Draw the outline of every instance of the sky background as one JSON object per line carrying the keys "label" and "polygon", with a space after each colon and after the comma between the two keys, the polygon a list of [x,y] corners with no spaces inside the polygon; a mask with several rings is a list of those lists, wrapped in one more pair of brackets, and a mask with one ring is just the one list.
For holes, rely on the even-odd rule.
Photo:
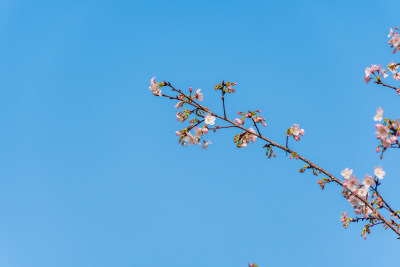
{"label": "sky background", "polygon": [[400,113],[399,98],[393,90],[364,83],[363,78],[365,66],[398,60],[387,44],[389,28],[400,24],[398,17],[400,2],[394,1],[102,1],[26,1],[0,0],[0,266],[13,267],[189,266],[193,267],[216,266],[244,267],[251,261],[262,266],[396,266],[400,244],[391,231],[376,227],[365,242],[360,236],[362,224],[355,224],[344,230],[340,222],[341,211],[352,211],[350,204],[342,197],[338,186],[330,185],[323,192],[312,175],[297,172],[303,165],[277,151],[277,158],[267,160],[260,140],[244,149],[237,149],[233,143],[234,130],[229,129],[207,136],[213,143],[206,152],[198,147],[180,147],[174,132],[185,127],[175,120],[174,102],[154,97],[148,89],[150,78],[169,81],[181,89],[201,88],[204,93],[204,104],[217,113],[222,112],[219,94],[213,90],[213,85],[224,80],[237,82],[237,92],[226,99],[228,116],[234,120],[237,111],[261,109],[268,124],[262,133],[276,142],[284,143],[286,129],[296,122],[307,131],[301,142],[290,142],[291,147],[338,177],[342,169],[349,166],[360,179],[380,164],[388,172],[380,189],[392,206],[400,208],[399,151],[388,151],[382,161],[375,152],[376,143],[373,117],[378,106],[385,110],[385,115],[396,118]]}

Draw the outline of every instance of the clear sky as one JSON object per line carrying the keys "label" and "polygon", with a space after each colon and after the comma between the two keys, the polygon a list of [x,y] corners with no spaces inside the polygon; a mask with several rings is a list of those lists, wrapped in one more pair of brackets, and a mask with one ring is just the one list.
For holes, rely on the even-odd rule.
{"label": "clear sky", "polygon": [[178,145],[175,131],[184,127],[175,120],[174,102],[154,97],[148,89],[150,78],[169,81],[179,88],[201,88],[204,93],[204,104],[221,113],[220,99],[212,87],[223,79],[237,82],[237,93],[226,98],[228,115],[232,119],[238,110],[261,109],[269,124],[262,133],[277,142],[284,143],[286,129],[296,122],[307,131],[300,143],[291,142],[291,147],[337,176],[344,167],[351,167],[359,178],[373,171],[374,166],[382,165],[387,174],[381,189],[387,200],[400,210],[398,151],[389,151],[382,162],[375,152],[374,117],[376,107],[381,106],[389,117],[398,117],[400,99],[393,91],[363,82],[364,68],[371,64],[386,64],[398,58],[387,45],[388,28],[399,25],[399,1],[154,1],[34,1],[0,0],[0,267],[77,267],[126,266],[195,267],[216,266],[245,267],[249,261],[263,266],[397,266],[400,243],[391,232],[376,227],[365,242],[360,236],[362,225],[350,225],[346,231],[340,223],[340,212],[353,210],[341,195],[339,186],[330,185],[322,192],[313,175],[297,173],[302,163],[287,159],[284,153],[277,153],[278,158],[267,160],[260,141],[238,150],[233,143],[234,130],[229,129],[208,137],[213,143],[207,151]]}

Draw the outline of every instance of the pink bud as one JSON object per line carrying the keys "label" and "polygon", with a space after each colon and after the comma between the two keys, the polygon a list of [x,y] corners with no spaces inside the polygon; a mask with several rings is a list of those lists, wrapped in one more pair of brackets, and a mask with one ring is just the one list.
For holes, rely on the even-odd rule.
{"label": "pink bud", "polygon": [[304,128],[303,130],[302,128],[299,132],[300,135],[303,136],[305,132]]}
{"label": "pink bud", "polygon": [[204,133],[202,134],[207,134],[208,132],[208,128],[202,128],[202,130],[200,130]]}
{"label": "pink bud", "polygon": [[262,123],[262,124],[265,128],[267,125],[266,123]]}
{"label": "pink bud", "polygon": [[191,93],[193,91],[192,87],[190,87],[189,90]]}
{"label": "pink bud", "polygon": [[246,114],[246,117],[250,118],[252,116],[251,113],[247,113],[249,114]]}
{"label": "pink bud", "polygon": [[241,115],[241,112],[239,111],[236,113],[239,115]]}
{"label": "pink bud", "polygon": [[380,147],[377,147],[376,149],[376,153],[379,153],[380,151]]}
{"label": "pink bud", "polygon": [[176,135],[179,136],[182,134],[180,131],[176,131]]}
{"label": "pink bud", "polygon": [[294,139],[297,141],[301,140],[300,139],[300,137],[298,136],[294,136]]}
{"label": "pink bud", "polygon": [[257,110],[258,113],[262,113],[261,112],[260,108],[259,110]]}

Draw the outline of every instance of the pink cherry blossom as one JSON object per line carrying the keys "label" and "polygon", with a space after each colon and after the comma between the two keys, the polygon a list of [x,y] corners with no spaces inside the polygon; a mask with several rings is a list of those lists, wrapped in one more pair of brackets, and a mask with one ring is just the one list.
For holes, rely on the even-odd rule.
{"label": "pink cherry blossom", "polygon": [[184,118],[181,116],[179,112],[176,114],[177,121],[180,121],[182,124],[184,122]]}
{"label": "pink cherry blossom", "polygon": [[368,77],[373,73],[373,69],[372,69],[368,67],[366,67],[365,72],[365,76]]}
{"label": "pink cherry blossom", "polygon": [[207,134],[209,130],[208,129],[207,127],[203,127],[202,130],[203,134]]}
{"label": "pink cherry blossom", "polygon": [[352,196],[349,197],[348,200],[353,207],[356,207],[358,205],[358,201],[356,197],[352,195]]}
{"label": "pink cherry blossom", "polygon": [[357,194],[361,197],[365,198],[367,196],[368,192],[368,188],[363,186],[364,187],[359,188],[357,192]]}
{"label": "pink cherry blossom", "polygon": [[382,66],[380,65],[371,65],[371,69],[374,73],[376,71],[379,72],[382,68]]}
{"label": "pink cherry blossom", "polygon": [[384,69],[382,69],[380,73],[381,73],[381,76],[382,74],[384,78],[387,78],[388,76],[387,71]]}
{"label": "pink cherry blossom", "polygon": [[361,183],[360,182],[354,175],[350,175],[349,179],[347,181],[347,188],[352,191],[356,190],[357,186]]}
{"label": "pink cherry blossom", "polygon": [[300,139],[299,135],[303,136],[305,132],[304,129],[300,129],[298,124],[293,124],[289,130],[289,134],[293,135],[293,136],[296,141],[299,141]]}
{"label": "pink cherry blossom", "polygon": [[207,149],[208,145],[211,144],[213,144],[209,141],[205,142],[204,143],[202,146],[202,149]]}
{"label": "pink cherry blossom", "polygon": [[396,73],[391,77],[394,79],[398,81],[400,80],[400,73]]}
{"label": "pink cherry blossom", "polygon": [[376,136],[377,134],[377,138],[381,138],[383,139],[387,137],[389,133],[389,128],[381,124],[376,124],[375,127],[377,129]]}
{"label": "pink cherry blossom", "polygon": [[153,77],[150,82],[150,86],[149,88],[153,93],[153,94],[157,96],[161,96],[162,95],[161,91],[162,92],[159,86],[155,81],[155,77]]}
{"label": "pink cherry blossom", "polygon": [[352,169],[346,168],[345,169],[341,171],[341,175],[345,178],[343,179],[347,179],[352,175],[353,171]]}
{"label": "pink cherry blossom", "polygon": [[362,213],[361,209],[357,208],[355,210],[354,208],[354,213],[357,215],[361,215]]}
{"label": "pink cherry blossom", "polygon": [[195,127],[194,126],[195,136],[196,137],[200,138],[201,137],[203,133],[201,128]]}
{"label": "pink cherry blossom", "polygon": [[386,173],[382,168],[383,167],[379,166],[374,168],[374,172],[375,176],[377,176],[379,179],[383,179]]}
{"label": "pink cherry blossom", "polygon": [[211,115],[209,112],[205,117],[204,120],[205,124],[212,125],[216,124],[215,123],[216,117]]}
{"label": "pink cherry blossom", "polygon": [[174,107],[178,109],[181,107],[182,107],[182,106],[184,102],[180,101],[174,106]]}
{"label": "pink cherry blossom", "polygon": [[390,31],[388,35],[388,38],[390,38],[393,34],[394,33],[392,28],[390,28]]}
{"label": "pink cherry blossom", "polygon": [[341,222],[343,222],[343,223],[347,221],[348,219],[348,212],[342,212],[341,217]]}
{"label": "pink cherry blossom", "polygon": [[391,44],[396,47],[399,46],[400,42],[400,37],[398,33],[395,33],[392,38],[389,42]]}
{"label": "pink cherry blossom", "polygon": [[199,91],[201,91],[201,89],[197,89],[196,93],[195,94],[194,98],[199,100],[201,103],[203,100],[203,94]]}
{"label": "pink cherry blossom", "polygon": [[199,144],[199,140],[200,141],[198,137],[194,136],[189,132],[186,133],[185,141],[190,143],[188,144],[191,145],[195,145]]}
{"label": "pink cherry blossom", "polygon": [[383,112],[384,112],[382,108],[380,107],[377,108],[377,113],[374,117],[374,121],[382,121],[383,117]]}
{"label": "pink cherry blossom", "polygon": [[243,125],[243,120],[238,118],[235,118],[234,123],[235,121],[235,124],[239,126]]}
{"label": "pink cherry blossom", "polygon": [[395,62],[390,62],[392,63],[388,64],[388,68],[392,73],[396,73],[399,66],[400,65],[393,63]]}
{"label": "pink cherry blossom", "polygon": [[391,147],[391,143],[392,144],[390,140],[391,139],[383,138],[382,139],[382,143],[383,147],[387,147],[385,148]]}
{"label": "pink cherry blossom", "polygon": [[249,139],[254,143],[256,140],[257,136],[255,135],[253,135],[257,133],[256,132],[251,126],[249,129],[250,132],[255,133],[253,134],[248,134]]}
{"label": "pink cherry blossom", "polygon": [[363,185],[367,188],[372,187],[370,186],[375,186],[375,182],[372,176],[371,176],[367,174],[364,177],[363,181]]}

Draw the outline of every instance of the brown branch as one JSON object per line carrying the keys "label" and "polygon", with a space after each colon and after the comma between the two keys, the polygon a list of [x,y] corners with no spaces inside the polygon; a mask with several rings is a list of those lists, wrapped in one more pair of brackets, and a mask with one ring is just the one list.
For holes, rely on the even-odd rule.
{"label": "brown branch", "polygon": [[[232,121],[216,114],[203,107],[195,101],[192,98],[189,102],[185,102],[204,111],[214,116],[231,124],[236,126],[236,127],[241,129],[248,133],[256,136],[265,141],[269,143],[270,146],[273,146],[278,148],[289,153],[293,153],[296,152],[275,142],[271,140],[260,134],[260,133],[256,134],[243,127],[244,126],[237,125]],[[380,220],[395,232],[400,239],[400,230],[398,229],[391,223],[371,205],[368,201],[357,195],[354,196],[366,205],[366,206],[370,208],[377,217]],[[329,177],[333,181],[342,187],[343,187],[343,182],[342,182],[330,173],[321,167],[320,167],[297,153],[296,154],[298,159],[306,163],[311,167],[323,173]],[[165,84],[173,89],[173,90],[183,94],[180,89],[176,89],[169,83]],[[162,94],[162,96],[181,101],[179,98],[175,97],[176,98],[166,95]]]}

